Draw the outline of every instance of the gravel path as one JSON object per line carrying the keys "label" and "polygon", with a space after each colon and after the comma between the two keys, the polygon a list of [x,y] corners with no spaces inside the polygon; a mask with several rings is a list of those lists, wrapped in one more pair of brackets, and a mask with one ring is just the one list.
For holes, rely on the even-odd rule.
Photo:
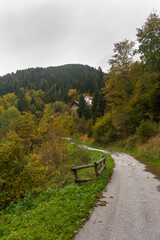
{"label": "gravel path", "polygon": [[160,181],[151,173],[145,171],[145,166],[129,155],[127,154],[118,152],[101,150],[89,148],[91,150],[98,150],[110,154],[113,158],[115,162],[115,167],[111,182],[107,185],[107,191],[104,191],[102,200],[107,202],[106,206],[96,206],[90,219],[79,232],[76,236],[74,240],[160,240]]}

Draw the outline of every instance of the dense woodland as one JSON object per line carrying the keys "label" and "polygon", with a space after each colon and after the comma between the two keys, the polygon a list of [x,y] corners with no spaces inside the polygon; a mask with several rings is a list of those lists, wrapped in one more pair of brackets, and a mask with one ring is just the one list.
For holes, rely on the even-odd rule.
{"label": "dense woodland", "polygon": [[69,89],[78,89],[81,93],[88,92],[91,94],[98,88],[100,90],[102,82],[102,75],[101,77],[102,71],[99,75],[97,70],[86,65],[74,64],[67,65],[57,67],[39,68],[32,68],[24,70],[18,70],[16,73],[8,74],[0,78],[0,95],[3,95],[14,92],[19,98],[22,94],[21,91],[22,87],[25,91],[30,90],[34,90],[36,91],[41,90],[45,93],[46,97],[45,101],[46,103],[51,102],[55,102],[53,101],[59,100],[67,102],[68,100],[68,93]]}
{"label": "dense woodland", "polygon": [[[134,146],[137,144],[143,144],[143,150],[147,146],[149,150],[150,145],[148,141],[152,141],[152,147],[157,155],[155,156],[160,157],[159,147],[160,141],[160,127],[159,123],[160,119],[160,19],[157,13],[151,13],[141,28],[137,29],[137,40],[139,44],[138,49],[135,48],[135,43],[126,39],[114,44],[114,54],[109,61],[110,67],[108,74],[104,74],[100,68],[97,70],[88,66],[78,65],[67,65],[59,67],[39,68],[22,70],[0,77],[0,187],[1,194],[0,199],[0,207],[5,207],[9,202],[25,195],[31,192],[37,194],[48,187],[56,187],[63,174],[61,166],[64,163],[68,164],[70,153],[65,143],[64,137],[87,133],[88,137],[92,137],[96,141],[105,144],[123,140],[129,146]],[[89,95],[93,97],[93,103],[89,107],[84,100],[84,95]],[[73,107],[72,103],[79,100],[79,107],[77,113],[73,112]],[[134,57],[137,53],[141,56],[139,61],[134,61]]]}

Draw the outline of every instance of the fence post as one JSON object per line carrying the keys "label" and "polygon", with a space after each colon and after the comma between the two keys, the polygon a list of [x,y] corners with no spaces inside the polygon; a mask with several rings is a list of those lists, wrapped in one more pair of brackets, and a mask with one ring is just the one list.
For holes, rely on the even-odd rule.
{"label": "fence post", "polygon": [[105,160],[107,159],[104,159],[103,164],[105,166],[105,170],[106,168]]}
{"label": "fence post", "polygon": [[75,177],[75,183],[79,182],[78,181],[78,177],[77,170],[76,169],[72,169],[73,173]]}
{"label": "fence post", "polygon": [[97,162],[94,162],[94,165],[96,177],[98,177],[99,173],[98,175],[97,165]]}

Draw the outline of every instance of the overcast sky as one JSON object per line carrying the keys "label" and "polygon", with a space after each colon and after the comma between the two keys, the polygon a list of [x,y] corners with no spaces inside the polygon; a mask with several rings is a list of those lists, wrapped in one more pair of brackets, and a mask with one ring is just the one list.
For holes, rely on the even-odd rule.
{"label": "overcast sky", "polygon": [[146,19],[153,10],[160,12],[160,0],[0,0],[0,75],[13,72],[19,69],[23,69],[33,67],[40,67],[55,66],[72,63],[86,64],[98,68],[99,65],[106,73],[108,69],[108,61],[111,57],[113,53],[113,43],[122,41],[126,38],[130,40],[136,40],[136,28],[141,27],[144,23]]}

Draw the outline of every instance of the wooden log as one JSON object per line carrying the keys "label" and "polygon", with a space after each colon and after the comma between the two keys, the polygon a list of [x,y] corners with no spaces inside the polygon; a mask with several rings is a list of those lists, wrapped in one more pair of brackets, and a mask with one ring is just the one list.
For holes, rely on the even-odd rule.
{"label": "wooden log", "polygon": [[100,176],[101,174],[106,167],[106,165],[103,165],[103,166],[98,173]]}
{"label": "wooden log", "polygon": [[77,183],[79,179],[78,177],[77,170],[72,170],[75,178],[75,183]]}
{"label": "wooden log", "polygon": [[103,155],[101,158],[97,163],[98,165],[106,159],[105,155],[104,157]]}
{"label": "wooden log", "polygon": [[99,174],[98,175],[98,171],[97,166],[98,166],[96,162],[94,162],[95,172],[97,178]]}
{"label": "wooden log", "polygon": [[85,178],[83,179],[78,179],[77,182],[86,182],[94,179],[92,178]]}
{"label": "wooden log", "polygon": [[[75,183],[82,182],[86,182],[92,180],[93,180],[93,178],[89,178],[79,179],[78,176],[77,170],[79,170],[87,168],[94,167],[96,176],[97,178],[100,174],[101,175],[102,172],[106,167],[105,161],[106,157],[104,156],[102,156],[100,160],[97,162],[92,163],[94,164],[85,165],[76,167],[72,167],[71,170],[73,173],[75,177]],[[101,167],[102,165],[102,167],[98,173],[98,167],[99,163]]]}
{"label": "wooden log", "polygon": [[101,167],[103,166],[103,161],[98,165]]}
{"label": "wooden log", "polygon": [[94,167],[94,164],[89,164],[91,165],[85,165],[76,167],[72,167],[71,170],[71,171],[83,169],[91,167]]}
{"label": "wooden log", "polygon": [[106,169],[105,159],[103,163],[103,164],[105,167]]}

